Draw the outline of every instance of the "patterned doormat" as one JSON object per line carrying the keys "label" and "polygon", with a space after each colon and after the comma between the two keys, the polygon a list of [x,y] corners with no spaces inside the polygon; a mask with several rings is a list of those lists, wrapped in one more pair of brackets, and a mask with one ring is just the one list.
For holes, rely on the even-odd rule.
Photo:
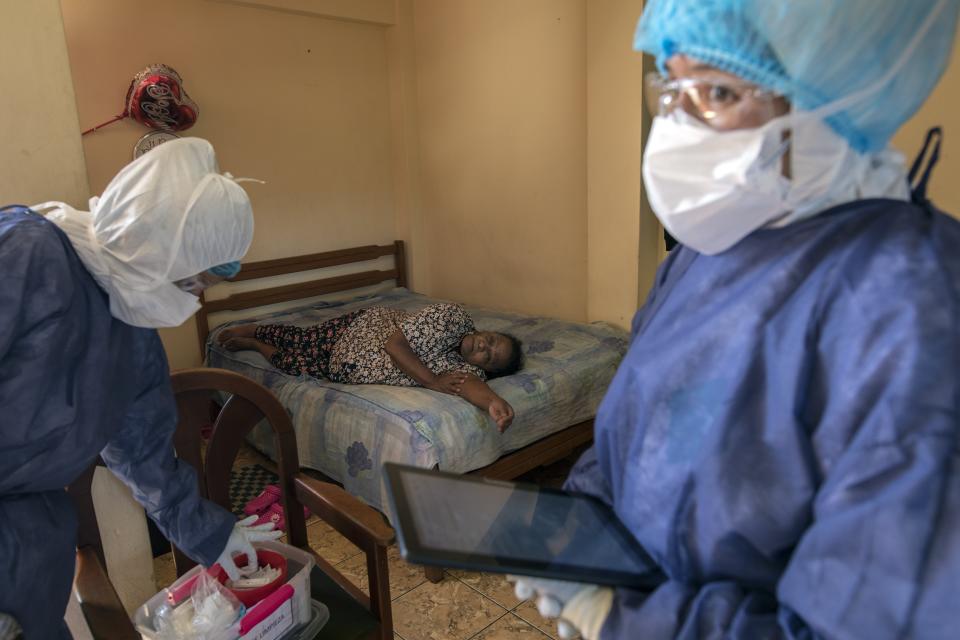
{"label": "patterned doormat", "polygon": [[233,513],[239,517],[245,517],[243,510],[244,505],[262,492],[268,484],[277,484],[279,479],[277,475],[259,464],[255,464],[231,470],[230,488],[231,506]]}

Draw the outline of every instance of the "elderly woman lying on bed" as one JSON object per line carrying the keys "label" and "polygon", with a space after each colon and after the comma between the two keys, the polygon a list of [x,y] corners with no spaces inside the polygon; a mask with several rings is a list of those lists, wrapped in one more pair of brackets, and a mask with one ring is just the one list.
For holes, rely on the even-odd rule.
{"label": "elderly woman lying on bed", "polygon": [[337,383],[421,386],[436,391],[458,395],[491,415],[501,432],[512,423],[514,409],[485,383],[486,378],[513,374],[522,366],[522,353],[520,341],[510,335],[476,330],[470,316],[457,304],[434,304],[414,313],[383,307],[373,307],[349,313],[313,327],[303,328],[290,325],[242,325],[225,329],[219,335],[220,343],[229,350],[257,350],[277,368],[291,375],[307,375],[325,378]]}

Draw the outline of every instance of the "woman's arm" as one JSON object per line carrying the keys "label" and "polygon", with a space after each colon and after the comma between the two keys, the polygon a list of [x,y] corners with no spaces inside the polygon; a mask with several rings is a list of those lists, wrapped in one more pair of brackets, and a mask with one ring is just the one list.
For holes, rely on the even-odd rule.
{"label": "woman's arm", "polygon": [[474,375],[458,371],[447,372],[438,376],[433,373],[419,358],[413,350],[401,330],[397,330],[388,338],[385,349],[395,365],[421,385],[429,389],[460,396],[487,413],[493,418],[501,433],[510,426],[514,417],[513,408],[493,391],[486,383]]}
{"label": "woman's arm", "polygon": [[514,411],[511,405],[498,395],[483,381],[471,374],[467,374],[461,388],[460,395],[465,399],[490,415],[496,423],[500,432],[504,432],[511,424],[514,417]]}
{"label": "woman's arm", "polygon": [[413,350],[402,331],[398,329],[388,339],[385,345],[385,350],[396,366],[423,387],[436,391],[459,396],[466,374],[458,371],[445,373],[439,376],[435,374],[424,364]]}

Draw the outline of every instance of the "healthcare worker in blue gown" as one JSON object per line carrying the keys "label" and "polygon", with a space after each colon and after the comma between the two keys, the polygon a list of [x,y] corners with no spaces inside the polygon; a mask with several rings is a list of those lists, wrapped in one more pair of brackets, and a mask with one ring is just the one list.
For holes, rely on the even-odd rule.
{"label": "healthcare worker in blue gown", "polygon": [[564,636],[578,629],[586,639],[943,639],[960,637],[960,225],[926,200],[929,165],[915,164],[911,184],[901,156],[888,147],[891,136],[925,101],[945,69],[957,31],[959,0],[650,0],[636,32],[635,47],[655,55],[660,71],[645,84],[656,111],[642,167],[645,186],[655,213],[679,244],[659,270],[654,288],[633,322],[631,345],[597,413],[595,443],[572,469],[566,486],[607,501],[667,577],[659,587],[645,592],[527,579],[516,584],[521,597],[536,597],[542,612],[559,618]]}
{"label": "healthcare worker in blue gown", "polygon": [[0,208],[0,499],[0,635],[13,635],[18,623],[26,640],[71,637],[62,619],[74,576],[77,517],[64,489],[101,455],[109,469],[128,485],[160,530],[189,556],[207,566],[218,560],[235,576],[232,553],[249,548],[250,541],[279,536],[280,532],[250,528],[219,506],[200,498],[194,470],[176,459],[171,440],[177,417],[164,349],[155,328],[180,325],[196,311],[201,289],[235,272],[253,237],[253,217],[247,193],[228,175],[220,175],[212,147],[204,140],[188,138],[166,143],[123,168],[86,213],[63,203]]}

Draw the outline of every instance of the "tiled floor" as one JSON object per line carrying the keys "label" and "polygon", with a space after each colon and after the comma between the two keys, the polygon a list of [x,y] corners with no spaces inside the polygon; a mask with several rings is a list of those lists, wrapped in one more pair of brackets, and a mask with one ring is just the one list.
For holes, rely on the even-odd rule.
{"label": "tiled floor", "polygon": [[[398,549],[394,546],[389,549],[389,570],[395,634],[395,640],[501,640],[513,638],[540,640],[558,637],[555,624],[541,617],[532,603],[522,602],[514,595],[512,586],[503,576],[454,570],[446,572],[442,582],[435,584],[426,581],[422,568],[408,564],[400,558]],[[312,548],[365,591],[367,587],[365,560],[359,549],[314,516],[308,522],[308,539]],[[572,456],[567,460],[538,471],[532,479],[546,485],[559,485],[576,456]],[[175,576],[172,557],[168,554],[156,559],[155,566],[158,589],[171,583]],[[237,467],[254,463],[269,464],[256,452],[245,448],[237,459]]]}

